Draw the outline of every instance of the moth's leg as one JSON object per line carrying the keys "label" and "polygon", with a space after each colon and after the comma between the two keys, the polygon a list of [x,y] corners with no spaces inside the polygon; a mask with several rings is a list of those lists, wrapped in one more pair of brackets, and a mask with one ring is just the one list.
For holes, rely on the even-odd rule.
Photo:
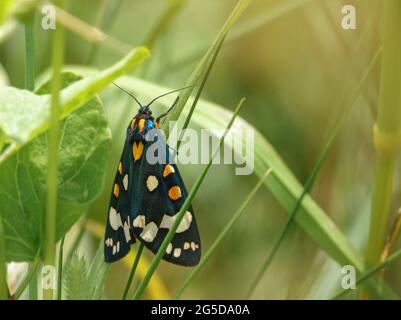
{"label": "moth's leg", "polygon": [[172,106],[165,112],[160,115],[156,118],[156,122],[159,123],[159,120],[164,117],[168,115],[169,111],[170,113],[176,105],[179,99],[179,97],[178,95],[174,102]]}

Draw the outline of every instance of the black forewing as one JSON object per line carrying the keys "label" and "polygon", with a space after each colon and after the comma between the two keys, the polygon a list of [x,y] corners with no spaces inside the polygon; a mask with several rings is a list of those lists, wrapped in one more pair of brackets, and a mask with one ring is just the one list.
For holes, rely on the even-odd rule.
{"label": "black forewing", "polygon": [[[131,152],[130,144],[127,139],[124,146],[123,151],[117,171],[112,189],[109,207],[109,211],[107,216],[105,236],[104,241],[104,254],[106,262],[114,262],[124,257],[130,250],[130,245],[136,241],[132,235],[132,221],[130,215],[130,208],[131,198],[129,194],[129,190],[125,190],[124,185],[124,178],[129,172],[132,166],[130,156]],[[118,187],[118,196],[117,198],[114,191],[115,183]]]}
{"label": "black forewing", "polygon": [[[144,216],[144,220],[145,225],[137,226],[133,228],[135,236],[149,249],[154,253],[157,252],[165,237],[173,220],[172,217],[178,213],[188,194],[181,176],[176,165],[172,163],[169,164],[169,148],[165,142],[158,136],[159,142],[164,153],[162,157],[166,160],[167,164],[155,163],[157,164],[150,164],[146,156],[149,148],[152,142],[143,141],[144,147],[141,158],[133,163],[130,172],[130,182],[129,193],[130,191],[132,222],[136,219],[140,221],[139,216]],[[177,264],[185,266],[191,266],[195,265],[199,262],[201,254],[201,249],[200,238],[192,206],[187,209],[186,217],[181,225],[181,229],[186,231],[176,232],[163,258],[165,260]],[[144,228],[153,222],[157,227],[157,233],[152,241],[146,241],[144,234]],[[181,197],[177,200],[170,199],[168,192],[170,188],[175,186],[179,186],[181,193]],[[147,185],[147,181],[150,176],[156,177],[158,183],[156,189],[149,191]],[[163,174],[166,164],[172,165],[173,171],[164,178]],[[162,224],[163,218],[168,224]],[[192,220],[189,222],[188,216]]]}

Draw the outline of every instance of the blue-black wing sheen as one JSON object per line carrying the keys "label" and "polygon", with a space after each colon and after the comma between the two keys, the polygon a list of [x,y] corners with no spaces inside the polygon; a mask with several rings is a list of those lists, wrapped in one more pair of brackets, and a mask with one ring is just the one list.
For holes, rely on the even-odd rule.
{"label": "blue-black wing sheen", "polygon": [[130,205],[131,199],[125,187],[127,184],[127,179],[125,176],[130,168],[129,157],[129,147],[126,141],[118,167],[113,185],[107,217],[104,244],[104,254],[106,262],[114,262],[124,257],[130,250],[131,244],[135,243],[135,238],[132,231],[132,221],[130,215]]}
{"label": "blue-black wing sheen", "polygon": [[[127,130],[127,137],[119,166],[117,171],[115,183],[120,185],[120,192],[117,198],[113,188],[110,204],[109,220],[106,227],[105,246],[105,258],[107,262],[116,261],[129,252],[130,245],[134,242],[135,237],[154,253],[157,252],[167,233],[173,224],[188,194],[181,176],[176,165],[170,162],[169,148],[162,139],[161,135],[156,135],[154,141],[147,141],[144,136],[157,125],[152,119],[143,119],[143,121],[134,118]],[[178,227],[172,240],[169,244],[162,259],[182,266],[193,266],[199,262],[201,254],[201,246],[199,234],[192,206],[186,210],[184,217]],[[113,254],[114,248],[107,245],[108,237],[118,241],[127,240],[122,247],[120,243],[119,251]],[[149,154],[157,156],[158,162],[148,159]],[[117,213],[117,223],[113,222],[114,208]],[[158,145],[157,152],[153,151],[156,143]],[[127,228],[123,225],[127,221]],[[127,236],[132,235],[129,241]]]}

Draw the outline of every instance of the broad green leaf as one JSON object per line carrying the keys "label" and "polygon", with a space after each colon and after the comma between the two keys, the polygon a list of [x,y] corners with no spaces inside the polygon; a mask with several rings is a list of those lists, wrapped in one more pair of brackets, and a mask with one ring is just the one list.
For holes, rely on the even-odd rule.
{"label": "broad green leaf", "polygon": [[[58,208],[57,225],[57,240],[61,237],[78,219],[90,203],[101,190],[108,159],[108,153],[111,137],[104,111],[99,99],[93,98],[63,120],[61,124],[61,135],[59,157]],[[0,167],[0,214],[3,218],[6,236],[6,260],[23,261],[32,260],[39,249],[42,225],[42,220],[45,210],[45,185],[47,170],[47,133],[45,133],[25,145],[14,154],[7,158]],[[41,102],[44,96],[36,95],[23,90],[13,89],[16,101],[22,101],[26,98],[26,104],[23,108],[24,112],[34,114],[40,110],[41,106],[32,102]],[[79,78],[73,74],[69,73],[63,75],[64,85],[68,85]],[[49,84],[44,84],[38,91],[39,95],[47,92]],[[21,112],[16,104],[15,114]]]}
{"label": "broad green leaf", "polygon": [[2,87],[0,90],[0,127],[5,134],[12,140],[21,144],[28,142],[32,132],[42,125],[44,121],[44,118],[48,118],[49,114],[48,104],[49,96],[39,96],[27,90],[22,90],[12,87]]}

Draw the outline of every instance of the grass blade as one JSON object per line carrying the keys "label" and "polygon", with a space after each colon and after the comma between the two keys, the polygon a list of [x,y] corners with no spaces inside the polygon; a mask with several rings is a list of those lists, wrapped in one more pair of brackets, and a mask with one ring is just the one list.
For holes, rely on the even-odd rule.
{"label": "grass blade", "polygon": [[209,160],[209,162],[202,172],[198,177],[195,183],[187,197],[178,213],[173,225],[172,226],[163,241],[147,273],[134,294],[133,299],[140,299],[163,256],[169,243],[170,243],[175,234],[176,230],[181,222],[187,209],[190,205],[193,199],[200,187],[212,163],[212,161],[215,156],[220,150],[221,147],[224,142],[225,137],[230,129],[236,117],[239,113],[242,107],[245,100],[246,99],[242,98],[236,108],[231,119],[228,124],[220,140],[218,148],[213,153]]}
{"label": "grass blade", "polygon": [[135,275],[136,271],[138,265],[143,251],[144,246],[145,245],[141,242],[140,241],[138,249],[136,253],[134,263],[133,261],[132,267],[130,272],[129,277],[127,282],[123,293],[122,300],[126,300],[128,293]]}
{"label": "grass blade", "polygon": [[158,19],[157,22],[146,37],[142,43],[151,50],[154,46],[157,40],[161,35],[163,33],[167,30],[170,24],[178,14],[182,8],[187,2],[189,0],[170,0],[165,7],[162,13]]}
{"label": "grass blade", "polygon": [[[62,84],[61,73],[64,57],[64,28],[57,24],[53,37],[52,56],[52,69],[53,73],[51,95],[51,102],[49,130],[48,163],[47,161],[48,171],[47,178],[46,211],[44,219],[44,232],[42,240],[42,246],[44,250],[44,263],[50,266],[54,266],[55,262],[56,240],[57,197],[58,161],[58,156],[60,133],[60,107],[59,109],[60,100],[59,96]],[[53,289],[43,290],[43,299],[53,299]],[[56,3],[61,6],[64,1],[58,0]]]}
{"label": "grass blade", "polygon": [[[98,21],[97,26],[100,30],[107,31],[112,23],[115,19],[115,17],[121,6],[123,0],[107,0],[107,2],[103,2],[100,15]],[[86,61],[89,63],[93,61],[96,56],[99,49],[99,43],[96,42],[91,45],[89,52],[88,57]]]}
{"label": "grass blade", "polygon": [[[176,121],[179,117],[193,90],[193,87],[198,85],[204,76],[207,71],[210,59],[212,59],[215,52],[219,50],[219,47],[228,33],[234,23],[244,11],[248,6],[252,0],[240,0],[225,23],[218,35],[201,60],[198,64],[195,69],[186,82],[186,86],[192,86],[180,94],[180,98],[176,106],[172,112],[167,116],[165,123],[169,123],[169,121]],[[166,132],[166,138],[168,138],[168,132]]]}
{"label": "grass blade", "polygon": [[270,169],[266,171],[266,172],[255,186],[229,221],[225,226],[204,256],[198,265],[194,268],[181,286],[176,292],[175,299],[179,299],[181,295],[204,266],[211,257],[224,238],[241,216],[244,212],[249,203],[253,197],[263,184],[264,184],[265,180],[270,174],[272,170]]}
{"label": "grass blade", "polygon": [[64,248],[65,236],[61,239],[60,245],[58,259],[58,271],[57,276],[58,280],[57,289],[57,300],[61,300],[62,298],[62,287],[63,267],[63,260]]}
{"label": "grass blade", "polygon": [[[265,14],[261,14],[255,18],[248,20],[250,21],[245,22],[233,29],[227,37],[226,42],[227,44],[233,42],[246,35],[258,29],[292,11],[300,7],[311,0],[293,0],[289,1],[287,0],[285,1],[281,1],[281,3]],[[207,44],[202,44],[196,49],[187,56],[178,58],[177,62],[173,62],[169,67],[175,69],[184,67],[190,64],[199,59],[208,46]]]}
{"label": "grass blade", "polygon": [[218,45],[210,61],[206,71],[205,72],[201,83],[198,89],[187,116],[186,116],[184,124],[182,128],[180,136],[178,139],[177,146],[178,151],[182,140],[185,133],[185,129],[189,128],[188,127],[194,111],[205,85],[212,68],[220,50],[224,41],[224,37]]}
{"label": "grass blade", "polygon": [[34,12],[28,17],[26,22],[25,20],[25,88],[30,91],[34,91],[35,87],[35,67],[34,34],[33,26],[34,24],[35,13]]}
{"label": "grass blade", "polygon": [[246,297],[249,298],[257,286],[262,277],[270,265],[274,257],[298,211],[305,197],[309,192],[326,158],[328,153],[336,138],[341,128],[355,104],[362,91],[365,87],[372,71],[379,59],[382,50],[380,49],[375,54],[368,66],[356,90],[351,99],[349,105],[345,108],[341,114],[322,149],[318,158],[309,176],[308,177],[303,190],[294,207],[274,243],[272,248],[266,259],[257,273],[255,278],[251,285]]}

